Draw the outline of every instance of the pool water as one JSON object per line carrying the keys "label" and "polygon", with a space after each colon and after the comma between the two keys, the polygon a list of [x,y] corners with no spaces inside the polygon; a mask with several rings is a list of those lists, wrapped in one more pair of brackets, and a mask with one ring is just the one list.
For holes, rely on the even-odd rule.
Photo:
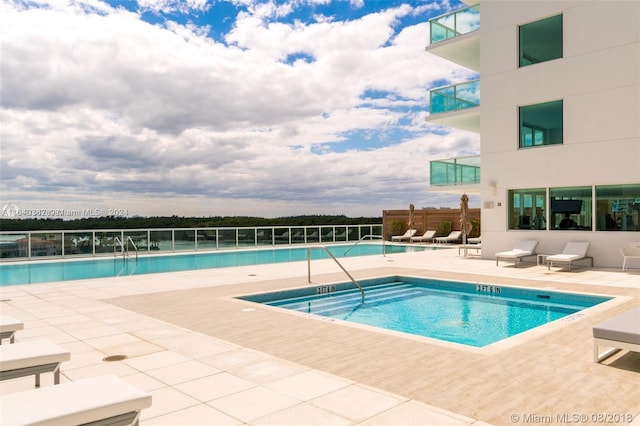
{"label": "pool water", "polygon": [[[204,269],[302,261],[307,259],[307,247],[272,249],[246,250],[168,255],[132,256],[125,258],[120,256],[99,259],[77,260],[34,261],[25,263],[0,265],[0,286],[59,281],[123,276]],[[339,258],[356,256],[381,255],[384,247],[380,244],[347,244],[343,245],[326,246],[333,255]],[[429,250],[433,250],[433,247],[386,245],[385,249],[387,254]],[[322,259],[330,257],[321,250],[311,250],[311,259]]]}
{"label": "pool water", "polygon": [[597,296],[500,286],[425,279],[410,277],[388,277],[360,282],[365,292],[365,300],[363,304],[360,291],[351,283],[319,286],[307,289],[247,296],[242,299],[319,316],[348,321],[476,347],[483,347],[534,328],[568,316],[605,301],[610,298]]}

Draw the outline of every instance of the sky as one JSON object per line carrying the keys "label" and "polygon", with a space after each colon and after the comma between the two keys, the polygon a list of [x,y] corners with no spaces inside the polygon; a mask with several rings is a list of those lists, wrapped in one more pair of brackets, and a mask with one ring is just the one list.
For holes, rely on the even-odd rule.
{"label": "sky", "polygon": [[[134,1],[66,0],[0,0],[0,206],[15,217],[68,218],[114,214],[129,216],[249,216],[272,217],[323,214],[381,216],[383,210],[431,207],[458,207],[460,195],[427,192],[430,160],[479,154],[479,135],[427,123],[429,89],[477,78],[473,72],[424,51],[429,42],[429,19],[465,5],[456,0],[286,0],[142,0]],[[471,196],[471,206],[480,202]]]}

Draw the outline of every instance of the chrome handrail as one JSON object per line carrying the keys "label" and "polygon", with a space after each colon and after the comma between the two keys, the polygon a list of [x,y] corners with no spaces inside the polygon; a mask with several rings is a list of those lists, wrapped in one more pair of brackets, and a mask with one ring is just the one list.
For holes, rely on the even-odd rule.
{"label": "chrome handrail", "polygon": [[367,238],[371,239],[375,238],[379,238],[382,240],[383,254],[386,258],[386,248],[384,236],[380,235],[366,235],[362,237],[347,250],[344,254],[345,257],[349,251],[350,251],[357,245],[362,241]]}
{"label": "chrome handrail", "polygon": [[365,295],[364,291],[362,287],[351,275],[337,259],[328,249],[325,245],[315,245],[313,246],[307,247],[307,252],[308,274],[308,283],[311,283],[311,250],[315,248],[324,250],[338,265],[345,273],[349,278],[357,287],[361,293],[361,303],[364,304],[365,299]]}
{"label": "chrome handrail", "polygon": [[[127,236],[126,239],[126,241],[132,245],[135,250],[136,256],[136,261],[138,257],[138,248],[136,244],[134,242],[130,236]],[[127,254],[128,252],[128,243],[127,245]]]}

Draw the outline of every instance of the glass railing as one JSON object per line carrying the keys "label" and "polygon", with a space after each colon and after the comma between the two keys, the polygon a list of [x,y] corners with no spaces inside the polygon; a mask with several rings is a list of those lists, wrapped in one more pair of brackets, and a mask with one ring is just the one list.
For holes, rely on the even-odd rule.
{"label": "glass railing", "polygon": [[470,156],[441,160],[430,161],[430,182],[431,186],[443,186],[469,184],[476,184],[480,183],[480,156]]}
{"label": "glass railing", "polygon": [[443,41],[469,33],[478,30],[480,26],[480,15],[479,4],[445,14],[430,20],[430,40],[431,44]]}
{"label": "glass railing", "polygon": [[5,231],[0,233],[0,260],[51,259],[57,257],[69,257],[147,254],[186,251],[198,251],[279,246],[302,244],[319,244],[349,242],[357,242],[363,237],[371,235],[382,235],[382,224],[359,225],[278,226],[272,227],[162,229],[100,230]]}
{"label": "glass railing", "polygon": [[455,111],[480,106],[480,79],[472,81],[430,90],[430,113],[433,114]]}

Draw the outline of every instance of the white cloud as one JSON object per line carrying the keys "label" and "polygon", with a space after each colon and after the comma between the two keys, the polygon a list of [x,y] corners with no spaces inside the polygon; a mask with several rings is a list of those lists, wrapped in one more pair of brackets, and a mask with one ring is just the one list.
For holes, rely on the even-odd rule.
{"label": "white cloud", "polygon": [[[241,14],[223,44],[206,37],[207,28],[172,23],[152,25],[140,19],[140,15],[94,1],[23,10],[6,2],[1,5],[0,32],[3,53],[0,121],[1,152],[0,185],[3,200],[44,207],[58,202],[76,206],[89,201],[107,209],[116,200],[131,207],[132,214],[239,214],[274,216],[290,214],[336,213],[373,215],[427,198],[428,160],[478,150],[477,136],[455,131],[443,137],[429,133],[423,113],[399,111],[406,107],[426,107],[427,88],[436,79],[465,77],[465,71],[423,52],[429,32],[427,23],[408,27],[394,36],[394,24],[413,10],[406,6],[366,16],[358,20],[284,24],[273,20],[292,13],[295,4],[254,4],[248,13]],[[349,132],[360,131],[377,136],[396,126],[416,132],[418,136],[380,148],[333,150],[332,145],[344,142]],[[183,7],[203,11],[206,1],[147,1],[139,4],[156,12]],[[303,52],[313,56],[312,62],[285,63],[288,55]],[[392,92],[387,98],[362,101],[366,90]],[[182,200],[174,205],[160,200],[177,198]]]}

